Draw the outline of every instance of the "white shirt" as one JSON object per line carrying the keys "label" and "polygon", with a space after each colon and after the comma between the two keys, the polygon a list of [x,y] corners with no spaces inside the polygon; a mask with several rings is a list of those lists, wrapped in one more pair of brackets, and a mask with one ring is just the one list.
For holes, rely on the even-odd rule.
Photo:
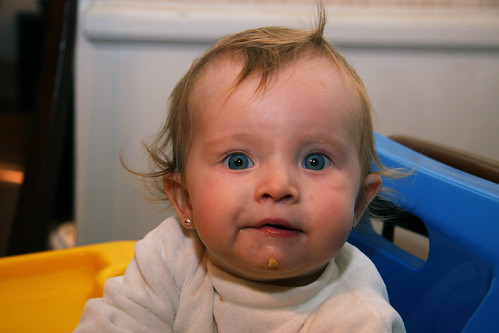
{"label": "white shirt", "polygon": [[87,304],[76,332],[302,332],[405,332],[403,323],[397,312],[389,305],[385,285],[371,261],[356,248],[347,243],[316,281],[301,287],[283,287],[241,279],[217,268],[209,261],[204,247],[195,232],[184,230],[176,218],[169,218],[135,245],[135,255],[124,276],[109,279],[105,286],[103,298],[90,300]]}

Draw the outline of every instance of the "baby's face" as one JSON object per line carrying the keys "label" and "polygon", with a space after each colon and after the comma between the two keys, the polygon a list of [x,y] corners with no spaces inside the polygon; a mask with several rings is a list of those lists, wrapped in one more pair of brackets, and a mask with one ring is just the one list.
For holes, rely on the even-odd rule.
{"label": "baby's face", "polygon": [[343,246],[356,219],[355,203],[365,181],[360,179],[360,170],[355,131],[359,105],[355,94],[328,60],[319,58],[304,58],[280,70],[276,80],[272,80],[265,92],[255,92],[260,81],[259,75],[251,76],[228,95],[229,90],[242,66],[236,61],[219,61],[209,66],[195,87],[190,104],[193,112],[193,139],[187,158],[185,186],[188,193],[189,215],[200,238],[206,247],[210,260],[221,269],[240,277],[253,280],[301,284],[314,279]]}

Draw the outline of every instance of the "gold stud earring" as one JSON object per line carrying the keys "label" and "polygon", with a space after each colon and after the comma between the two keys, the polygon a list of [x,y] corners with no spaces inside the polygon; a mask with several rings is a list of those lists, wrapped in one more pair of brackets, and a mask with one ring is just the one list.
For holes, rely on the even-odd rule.
{"label": "gold stud earring", "polygon": [[186,218],[183,223],[184,223],[184,224],[186,227],[190,227],[192,225],[192,221],[190,219]]}

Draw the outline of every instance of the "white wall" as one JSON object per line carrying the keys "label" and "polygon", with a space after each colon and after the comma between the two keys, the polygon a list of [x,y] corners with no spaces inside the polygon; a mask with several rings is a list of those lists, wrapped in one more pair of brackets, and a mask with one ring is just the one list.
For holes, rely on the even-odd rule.
{"label": "white wall", "polygon": [[385,49],[383,50],[365,50],[361,52],[352,52],[350,59],[367,85],[377,113],[376,129],[383,134],[406,134],[424,138],[479,154],[499,161],[499,50],[465,50],[443,49],[397,50]]}
{"label": "white wall", "polygon": [[[138,239],[170,213],[160,211],[161,205],[151,206],[137,196],[137,185],[130,183],[119,162],[119,151],[124,145],[127,149],[126,157],[132,167],[143,166],[139,142],[156,132],[164,121],[168,94],[196,55],[200,54],[214,40],[228,33],[251,27],[271,24],[304,27],[310,27],[313,7],[266,5],[232,5],[204,8],[197,5],[181,6],[155,1],[97,1],[81,0],[80,4],[77,59],[76,130],[77,154],[76,216],[81,244],[120,239]],[[384,134],[401,133],[410,134],[469,150],[499,160],[498,110],[499,100],[499,12],[495,10],[413,10],[377,8],[371,9],[353,8],[330,8],[326,36],[336,43],[362,76],[370,93],[378,116],[376,128]]]}

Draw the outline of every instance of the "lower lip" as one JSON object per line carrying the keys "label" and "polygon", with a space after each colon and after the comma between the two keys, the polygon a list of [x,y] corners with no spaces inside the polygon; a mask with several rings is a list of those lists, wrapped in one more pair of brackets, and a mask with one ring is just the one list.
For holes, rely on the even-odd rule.
{"label": "lower lip", "polygon": [[288,238],[295,237],[299,235],[300,231],[296,230],[284,229],[277,228],[270,226],[266,225],[255,229],[275,237],[286,238]]}

